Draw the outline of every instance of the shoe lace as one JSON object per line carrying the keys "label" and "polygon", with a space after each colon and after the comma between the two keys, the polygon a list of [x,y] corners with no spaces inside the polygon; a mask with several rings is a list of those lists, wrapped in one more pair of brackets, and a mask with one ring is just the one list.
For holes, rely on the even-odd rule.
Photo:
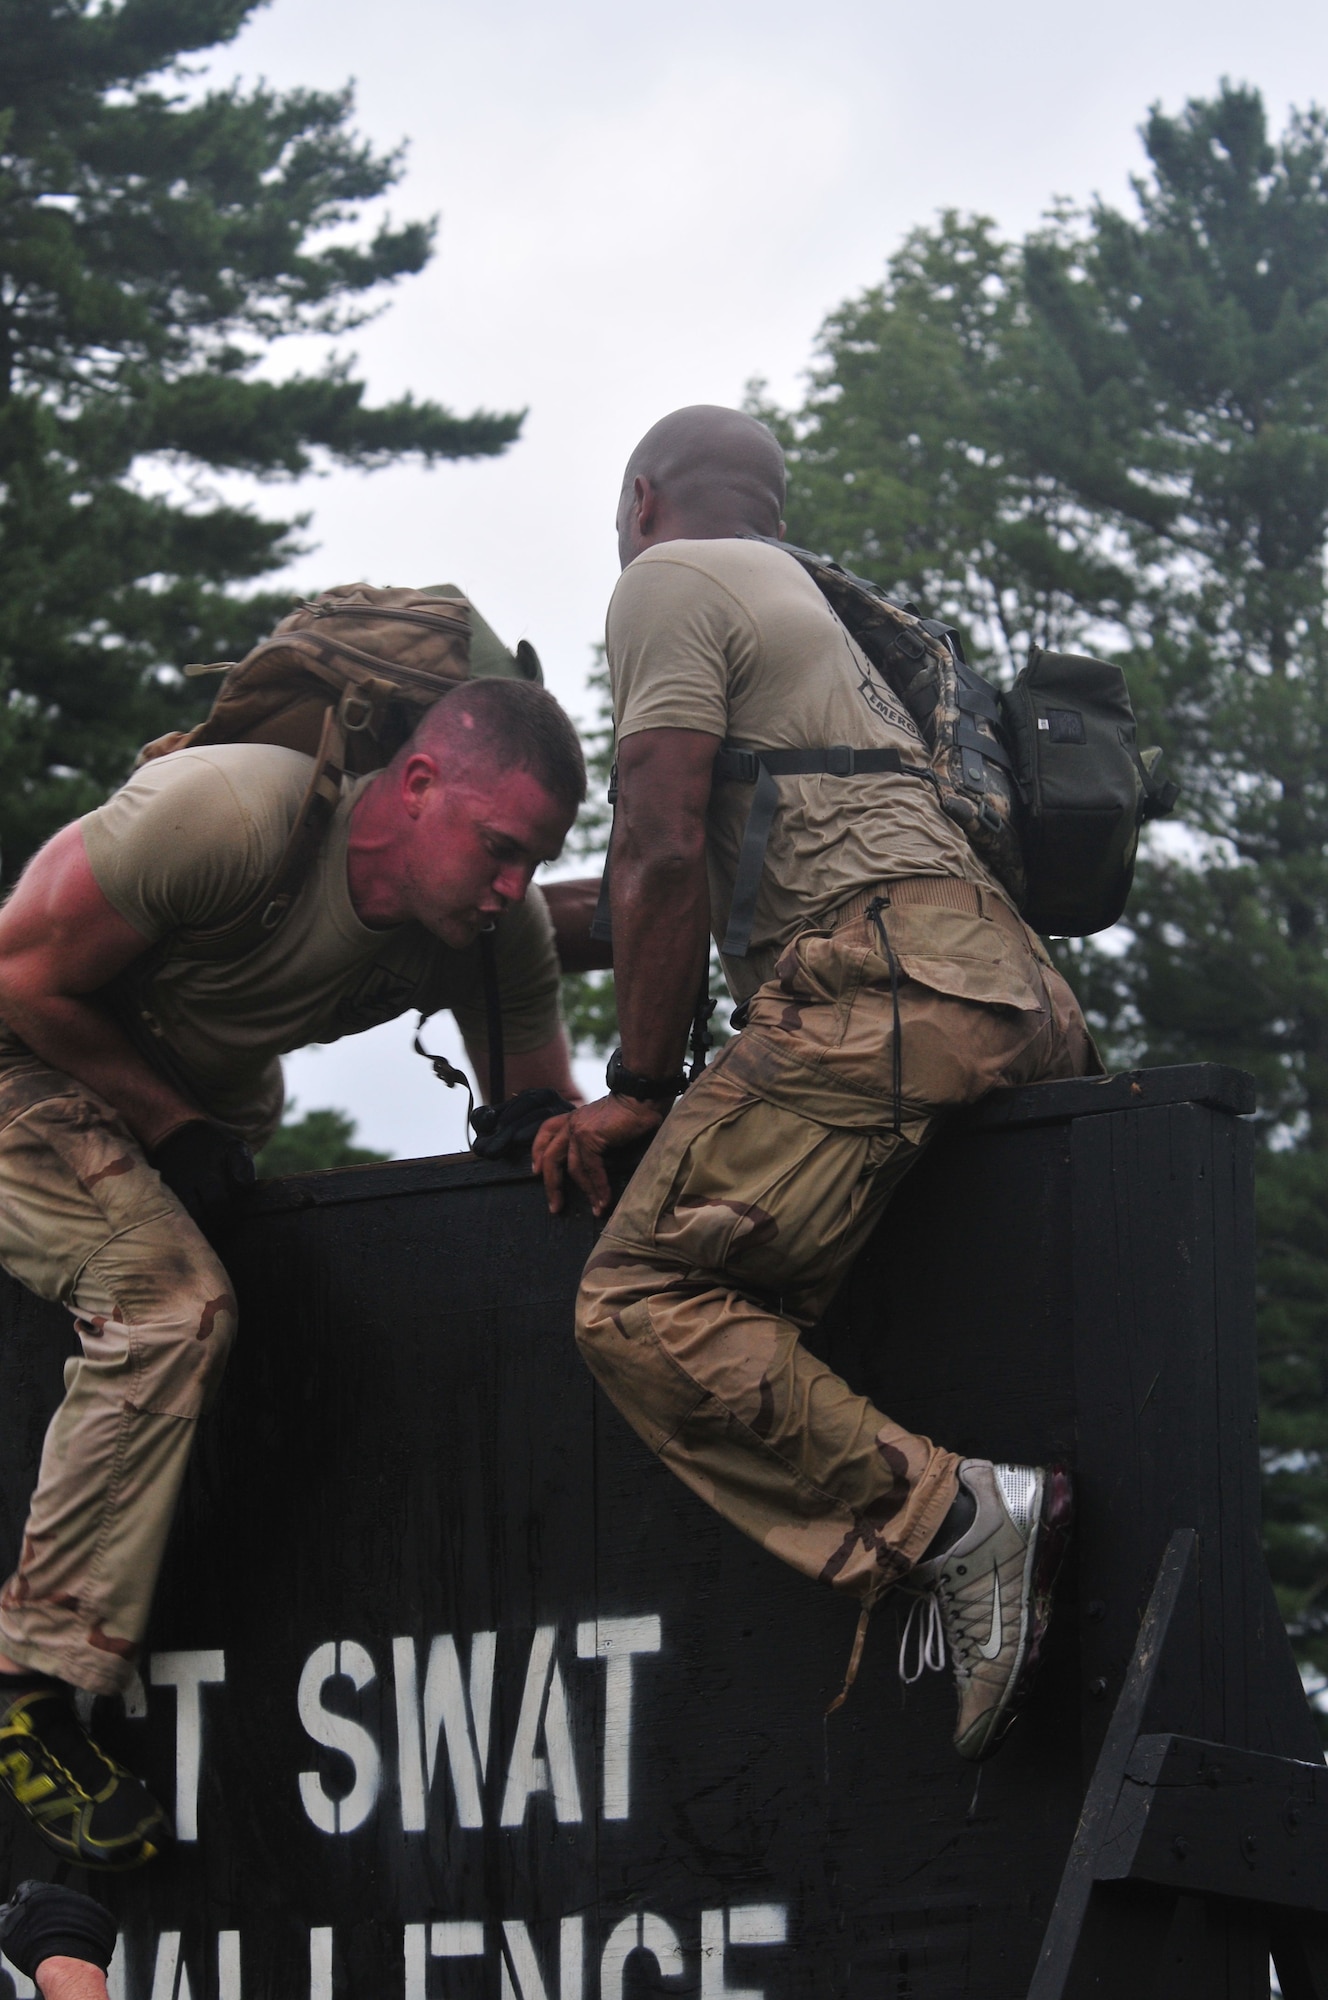
{"label": "shoe lace", "polygon": [[[902,1682],[910,1686],[922,1677],[923,1672],[944,1670],[946,1662],[945,1638],[941,1607],[937,1590],[933,1589],[914,1596],[902,1633],[899,1654],[899,1674]],[[914,1649],[913,1662],[909,1658],[910,1643]]]}

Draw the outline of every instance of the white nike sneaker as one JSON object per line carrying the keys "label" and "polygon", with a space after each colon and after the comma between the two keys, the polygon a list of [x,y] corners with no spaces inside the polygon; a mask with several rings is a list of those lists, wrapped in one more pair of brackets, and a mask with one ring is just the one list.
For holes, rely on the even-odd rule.
{"label": "white nike sneaker", "polygon": [[954,1744],[960,1756],[977,1762],[993,1753],[1009,1725],[1038,1664],[1055,1581],[1067,1543],[1072,1511],[1071,1478],[1064,1467],[1031,1468],[968,1458],[960,1465],[957,1478],[977,1503],[973,1523],[947,1551],[912,1572],[917,1585],[928,1592],[916,1672],[905,1670],[906,1628],[900,1669],[910,1681],[925,1667],[942,1665],[941,1632],[948,1643],[959,1698]]}

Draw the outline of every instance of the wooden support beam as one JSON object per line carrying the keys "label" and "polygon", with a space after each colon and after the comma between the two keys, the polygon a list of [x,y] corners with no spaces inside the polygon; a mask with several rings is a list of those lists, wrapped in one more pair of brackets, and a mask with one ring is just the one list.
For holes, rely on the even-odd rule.
{"label": "wooden support beam", "polygon": [[[1168,1635],[1189,1579],[1196,1538],[1192,1529],[1180,1528],[1171,1534],[1142,1623],[1136,1649],[1091,1781],[1027,2000],[1069,2000],[1079,1975],[1079,1991],[1094,1989],[1081,1981],[1092,1939],[1086,1926],[1103,1838],[1111,1825],[1122,1784],[1141,1729]],[[1170,1910],[1150,1899],[1144,1914],[1149,1940],[1162,1933]],[[1121,1921],[1131,1916],[1131,1906],[1121,1906]]]}
{"label": "wooden support beam", "polygon": [[[1204,1991],[1204,1924],[1177,1923],[1177,1911],[1207,1909],[1207,1927],[1224,1933],[1217,1958],[1230,1969],[1237,1955],[1265,1965],[1271,1948],[1287,2000],[1328,2000],[1328,1766],[1167,1732],[1148,1732],[1149,1718],[1176,1701],[1176,1669],[1187,1652],[1188,1615],[1194,1605],[1197,1536],[1184,1528],[1171,1535],[1139,1633],[1138,1642],[1091,1781],[1027,2000],[1085,2000],[1129,1990],[1141,2000],[1170,2000],[1170,1991]],[[1282,1692],[1273,1676],[1267,1692],[1274,1707]],[[1263,1983],[1257,1969],[1246,1983]]]}
{"label": "wooden support beam", "polygon": [[1328,1915],[1328,1767],[1246,1751],[1174,1734],[1141,1735],[1129,1759],[1111,1820],[1102,1838],[1093,1867],[1097,1880],[1141,1881],[1178,1890],[1279,1905]]}

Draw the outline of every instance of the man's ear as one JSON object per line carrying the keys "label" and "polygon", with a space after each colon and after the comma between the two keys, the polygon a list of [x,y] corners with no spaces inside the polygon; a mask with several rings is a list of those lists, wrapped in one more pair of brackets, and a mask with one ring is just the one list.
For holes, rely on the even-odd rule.
{"label": "man's ear", "polygon": [[659,508],[659,497],[651,481],[638,474],[634,480],[634,505],[640,530],[644,534],[649,534],[655,526]]}
{"label": "man's ear", "polygon": [[777,532],[777,539],[783,541],[786,537],[786,525],[785,521],[781,519],[778,525]]}
{"label": "man's ear", "polygon": [[418,819],[429,794],[440,781],[441,775],[437,761],[425,751],[416,751],[406,761],[401,773],[400,794],[402,806],[409,818]]}

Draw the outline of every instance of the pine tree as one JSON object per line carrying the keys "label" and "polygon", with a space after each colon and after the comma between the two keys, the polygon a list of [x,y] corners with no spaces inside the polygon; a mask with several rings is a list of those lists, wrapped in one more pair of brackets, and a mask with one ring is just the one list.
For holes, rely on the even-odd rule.
{"label": "pine tree", "polygon": [[207,472],[293,477],[323,459],[374,467],[411,453],[426,462],[499,452],[518,434],[520,415],[456,415],[410,396],[373,408],[345,359],[275,381],[262,371],[275,343],[292,334],[342,335],[365,318],[381,288],[421,269],[431,252],[432,224],[382,222],[365,241],[349,240],[347,225],[401,176],[401,154],[378,155],[350,130],[351,92],[190,89],[182,58],[234,38],[258,0],[0,0],[0,645],[0,838],[9,879],[36,843],[120,782],[139,742],[196,716],[202,696],[175,671],[186,662],[238,656],[288,605],[282,596],[244,591],[295,553],[302,521],[271,519],[207,493]]}
{"label": "pine tree", "polygon": [[1173,118],[1155,109],[1143,130],[1150,172],[1136,184],[1136,211],[1057,212],[1022,245],[1001,244],[989,223],[952,217],[908,240],[878,288],[831,315],[806,405],[779,421],[794,458],[789,530],[968,626],[978,654],[1000,674],[1019,664],[1024,636],[1109,653],[1126,664],[1147,737],[1163,741],[1184,784],[1185,830],[1156,841],[1139,877],[1125,930],[1103,945],[1060,948],[1109,1055],[1120,1062],[1221,1059],[1253,1069],[1260,1087],[1260,1322],[1268,1548],[1285,1610],[1305,1662],[1328,1672],[1328,645],[1324,557],[1328,531],[1328,122],[1318,110],[1296,116],[1274,143],[1258,93],[1229,85]]}

